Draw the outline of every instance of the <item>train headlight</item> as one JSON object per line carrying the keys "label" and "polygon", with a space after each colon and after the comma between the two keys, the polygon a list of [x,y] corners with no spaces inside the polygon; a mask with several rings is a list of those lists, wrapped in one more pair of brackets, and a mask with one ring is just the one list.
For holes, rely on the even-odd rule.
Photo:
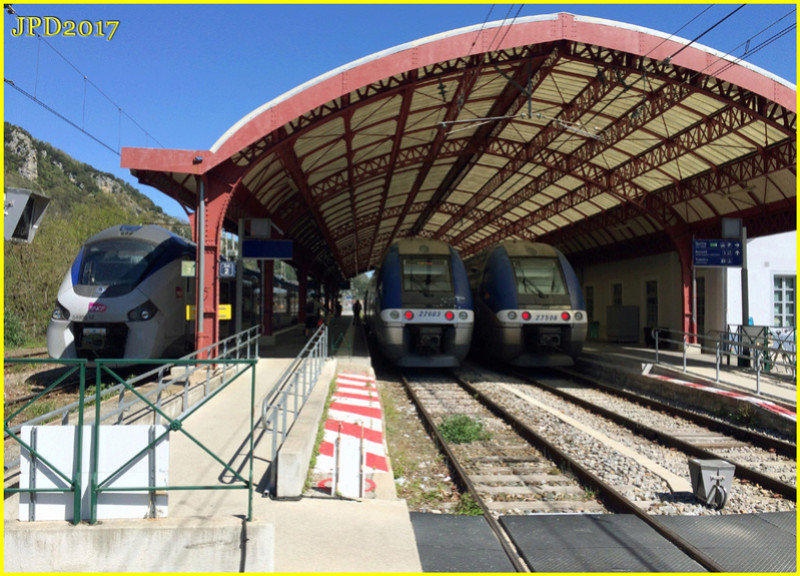
{"label": "train headlight", "polygon": [[414,318],[414,314],[413,312],[409,310],[410,311],[406,311],[404,315],[406,320],[411,320]]}
{"label": "train headlight", "polygon": [[398,320],[400,317],[400,313],[396,310],[392,310],[390,313],[390,318],[393,320]]}
{"label": "train headlight", "polygon": [[571,317],[569,313],[565,311],[561,313],[561,319],[564,321],[569,321]]}
{"label": "train headlight", "polygon": [[530,312],[526,311],[522,313],[522,319],[526,321],[528,321],[530,320],[532,316]]}
{"label": "train headlight", "polygon": [[575,318],[577,321],[581,321],[583,318],[583,313],[579,311],[577,312],[575,312]]}
{"label": "train headlight", "polygon": [[455,314],[451,311],[447,311],[445,314],[445,318],[449,321],[451,321],[455,318]]}
{"label": "train headlight", "polygon": [[517,313],[514,311],[509,311],[508,314],[508,319],[511,320],[515,320],[517,317]]}
{"label": "train headlight", "polygon": [[51,315],[51,319],[56,320],[69,320],[70,314],[68,310],[57,301],[54,309]]}
{"label": "train headlight", "polygon": [[461,321],[465,321],[468,319],[469,315],[466,311],[463,311],[459,312],[459,318]]}
{"label": "train headlight", "polygon": [[129,311],[127,315],[129,321],[147,321],[153,318],[157,312],[157,308],[149,299],[147,302]]}

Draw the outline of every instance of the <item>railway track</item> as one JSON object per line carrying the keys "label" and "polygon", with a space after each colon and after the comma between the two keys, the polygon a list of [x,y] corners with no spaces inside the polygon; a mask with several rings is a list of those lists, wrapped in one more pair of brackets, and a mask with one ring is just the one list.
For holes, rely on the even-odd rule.
{"label": "railway track", "polygon": [[[581,376],[571,372],[553,371],[548,376],[533,378],[514,372],[519,381],[535,386],[627,429],[649,442],[656,442],[688,457],[704,459],[720,459],[734,464],[738,481],[753,483],[791,502],[796,502],[796,444],[734,425],[643,396],[606,387],[595,381],[587,381]],[[517,384],[505,384],[507,390],[522,396],[532,394],[531,387]],[[478,380],[485,380],[487,372],[479,371]]]}
{"label": "railway track", "polygon": [[[643,510],[641,504],[629,498],[592,471],[590,466],[538,433],[522,419],[511,413],[461,378],[450,379],[412,376],[403,379],[409,394],[451,466],[457,483],[475,499],[517,571],[530,571],[497,518],[503,515],[558,512],[595,513],[627,513],[639,517],[701,565],[712,571],[722,571],[717,563]],[[480,419],[492,436],[491,440],[481,441],[479,446],[465,447],[448,443],[438,430],[445,416],[457,413]]]}

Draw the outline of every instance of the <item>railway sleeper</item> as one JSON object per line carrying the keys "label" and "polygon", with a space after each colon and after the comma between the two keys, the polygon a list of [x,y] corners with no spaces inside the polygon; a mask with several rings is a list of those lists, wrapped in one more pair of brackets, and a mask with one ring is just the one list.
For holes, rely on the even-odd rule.
{"label": "railway sleeper", "polygon": [[471,475],[470,478],[473,482],[478,483],[503,482],[507,483],[544,484],[551,484],[574,483],[574,480],[560,475],[555,475],[547,473],[537,474],[523,474],[511,473],[510,470],[506,473],[501,472],[495,475],[489,474]]}
{"label": "railway sleeper", "polygon": [[538,501],[514,502],[486,502],[486,506],[492,513],[514,513],[518,514],[529,513],[571,513],[575,512],[586,513],[608,513],[608,510],[601,504],[594,500],[589,500],[582,502],[560,500],[546,501],[540,500]]}
{"label": "railway sleeper", "polygon": [[480,484],[475,486],[476,490],[489,494],[504,494],[522,496],[526,495],[537,496],[543,496],[552,495],[556,497],[573,496],[580,497],[579,499],[585,498],[586,492],[581,488],[577,486],[495,486],[491,486]]}

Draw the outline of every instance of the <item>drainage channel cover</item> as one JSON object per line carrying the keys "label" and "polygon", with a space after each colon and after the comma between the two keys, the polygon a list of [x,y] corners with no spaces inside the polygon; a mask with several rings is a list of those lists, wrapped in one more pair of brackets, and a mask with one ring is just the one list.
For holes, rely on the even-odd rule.
{"label": "drainage channel cover", "polygon": [[701,516],[663,517],[658,520],[680,535],[717,562],[724,570],[732,572],[795,572],[797,568],[796,541],[796,512],[776,512],[772,513]]}
{"label": "drainage channel cover", "polygon": [[643,521],[632,515],[595,514],[591,515],[567,514],[520,516],[505,516],[500,519],[532,570],[542,572],[705,572],[705,569],[665,539]]}
{"label": "drainage channel cover", "polygon": [[423,572],[515,572],[514,568],[494,534],[483,517],[473,516],[461,516],[412,512],[410,516],[416,539]]}

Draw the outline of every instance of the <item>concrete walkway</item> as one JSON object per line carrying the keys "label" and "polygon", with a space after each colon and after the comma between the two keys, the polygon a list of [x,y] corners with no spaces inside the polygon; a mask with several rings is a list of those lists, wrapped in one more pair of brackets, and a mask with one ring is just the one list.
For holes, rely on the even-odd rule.
{"label": "concrete walkway", "polygon": [[[756,394],[760,392],[765,398],[791,404],[797,406],[797,391],[796,380],[779,368],[772,372],[761,372],[759,383],[754,369],[735,366],[736,358],[732,358],[730,367],[722,360],[718,386],[743,393]],[[588,341],[584,347],[581,358],[598,363],[604,363],[621,370],[630,370],[640,373],[644,364],[655,364],[656,357],[654,349],[633,345],[614,344],[594,341]],[[690,347],[687,352],[687,375],[693,375],[715,384],[716,376],[715,355],[703,353],[696,347]],[[674,373],[683,373],[683,350],[659,350],[659,366]]]}

